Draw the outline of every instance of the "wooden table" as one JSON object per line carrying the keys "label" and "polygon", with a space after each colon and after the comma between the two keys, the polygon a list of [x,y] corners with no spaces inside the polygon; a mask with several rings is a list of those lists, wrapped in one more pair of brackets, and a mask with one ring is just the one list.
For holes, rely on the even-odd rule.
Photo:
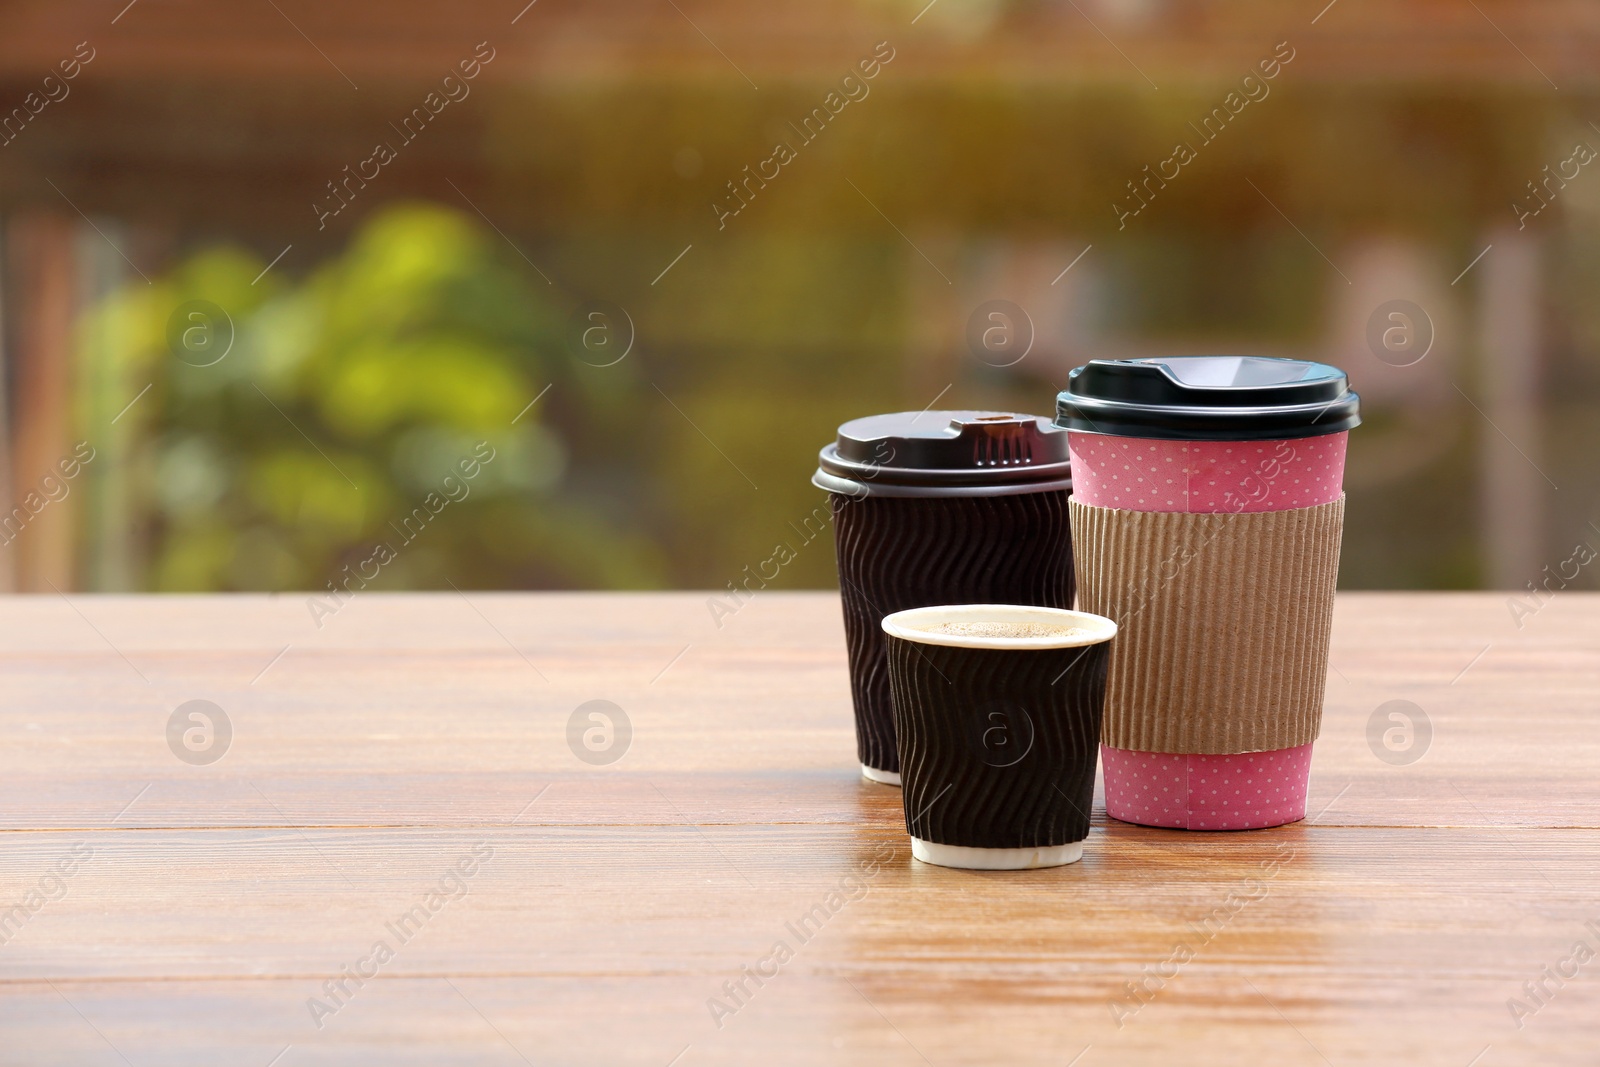
{"label": "wooden table", "polygon": [[[862,782],[856,772],[839,608],[835,595],[762,593],[717,627],[701,595],[363,594],[316,627],[303,597],[35,597],[4,600],[0,898],[0,948],[0,1065],[606,1064],[647,1066],[762,1063],[979,1064],[1594,1064],[1600,1057],[1600,959],[1579,961],[1574,946],[1600,947],[1600,597],[1563,592],[1517,629],[1503,595],[1343,595],[1338,604],[1326,720],[1312,776],[1311,820],[1275,830],[1211,835],[1144,829],[1096,817],[1082,863],[1037,873],[959,873],[910,860],[897,790]],[[1375,756],[1367,728],[1378,706],[1398,698],[1423,708],[1433,731],[1422,759],[1396,766]],[[569,747],[569,719],[588,700],[612,700],[631,722],[632,738],[619,761],[587,764]],[[192,699],[214,701],[233,727],[225,756],[208,764],[222,733],[167,742],[173,710]],[[822,906],[804,941],[792,924]]]}

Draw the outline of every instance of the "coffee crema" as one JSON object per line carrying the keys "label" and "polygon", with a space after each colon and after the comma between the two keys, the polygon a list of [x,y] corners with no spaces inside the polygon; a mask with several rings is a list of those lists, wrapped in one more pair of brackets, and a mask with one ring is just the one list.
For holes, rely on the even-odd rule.
{"label": "coffee crema", "polygon": [[984,620],[986,621],[949,621],[916,628],[927,634],[972,637],[1014,639],[1019,638],[1047,638],[1058,639],[1084,636],[1089,632],[1082,628],[1049,623]]}

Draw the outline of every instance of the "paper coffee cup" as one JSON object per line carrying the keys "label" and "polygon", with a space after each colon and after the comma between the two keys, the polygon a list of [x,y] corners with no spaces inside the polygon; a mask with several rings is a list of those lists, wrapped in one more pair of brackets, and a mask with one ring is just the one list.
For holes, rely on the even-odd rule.
{"label": "paper coffee cup", "polygon": [[[1184,357],[1096,362],[1075,371],[1071,386],[1058,400],[1058,425],[1069,427],[1077,500],[1088,509],[1078,517],[1094,529],[1099,548],[1079,555],[1082,607],[1104,611],[1123,626],[1108,687],[1108,720],[1102,754],[1108,814],[1125,822],[1197,830],[1236,830],[1281,825],[1305,817],[1312,744],[1320,718],[1342,508],[1342,477],[1348,430],[1358,423],[1358,399],[1336,367],[1260,357]],[[1193,651],[1195,633],[1232,633],[1254,669],[1243,684],[1207,674],[1218,660]],[[1127,704],[1142,704],[1142,722],[1120,714]],[[1154,721],[1162,715],[1203,719],[1201,724]],[[1216,658],[1231,652],[1216,641]]]}
{"label": "paper coffee cup", "polygon": [[898,785],[901,777],[881,621],[885,616],[904,609],[942,603],[994,603],[1070,607],[1074,596],[1068,497],[1071,485],[1066,433],[1037,416],[975,411],[926,411],[867,417],[841,425],[835,442],[822,449],[813,484],[830,491],[860,764],[867,780]]}
{"label": "paper coffee cup", "polygon": [[1083,612],[1015,605],[976,604],[918,608],[894,613],[881,622],[886,638],[907,826],[914,858],[941,866],[1001,870],[1057,866],[1079,860],[1088,833],[1109,648],[1118,628],[1110,620]]}

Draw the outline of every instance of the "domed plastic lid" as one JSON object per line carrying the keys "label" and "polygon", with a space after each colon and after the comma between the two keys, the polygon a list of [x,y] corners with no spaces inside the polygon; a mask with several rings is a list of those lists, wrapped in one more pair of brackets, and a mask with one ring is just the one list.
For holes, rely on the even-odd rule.
{"label": "domed plastic lid", "polygon": [[1058,395],[1056,426],[1080,432],[1174,440],[1253,440],[1318,436],[1346,431],[1359,424],[1359,396],[1350,390],[1345,372],[1323,363],[1258,356],[1185,356],[1093,361],[1070,372],[1068,388]]}
{"label": "domed plastic lid", "polygon": [[990,411],[924,411],[878,415],[849,421],[839,428],[836,441],[822,448],[813,484],[833,492],[855,496],[963,496],[1019,494],[1071,487],[1067,434],[1042,416]]}

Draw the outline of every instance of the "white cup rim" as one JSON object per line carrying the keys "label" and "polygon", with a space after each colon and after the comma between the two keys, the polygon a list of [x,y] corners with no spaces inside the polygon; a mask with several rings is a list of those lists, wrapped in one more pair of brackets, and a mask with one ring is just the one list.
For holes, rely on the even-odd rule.
{"label": "white cup rim", "polygon": [[[882,629],[889,635],[921,644],[984,649],[1036,650],[1081,647],[1110,640],[1117,632],[1117,624],[1105,617],[1081,611],[1035,606],[992,604],[961,604],[920,607],[892,613],[882,620]],[[931,633],[924,628],[944,622],[1032,622],[1076,628],[1085,632],[1069,636],[1003,637]]]}

